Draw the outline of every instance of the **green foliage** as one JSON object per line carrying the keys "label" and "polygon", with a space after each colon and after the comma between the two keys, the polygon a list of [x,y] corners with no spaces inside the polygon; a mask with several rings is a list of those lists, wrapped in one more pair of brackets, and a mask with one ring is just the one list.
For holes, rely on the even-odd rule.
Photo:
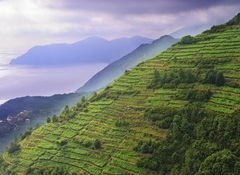
{"label": "green foliage", "polygon": [[218,72],[215,79],[215,84],[218,86],[223,86],[225,82],[225,78],[224,77],[223,72]]}
{"label": "green foliage", "polygon": [[164,129],[168,129],[169,128],[171,123],[173,119],[172,116],[173,116],[178,113],[178,109],[175,108],[165,107],[157,108],[155,108],[146,110],[144,113],[144,117],[151,119],[157,126]]}
{"label": "green foliage", "polygon": [[51,118],[49,116],[47,119],[47,123],[50,123],[51,122]]}
{"label": "green foliage", "polygon": [[212,70],[214,69],[209,69],[211,70],[208,70],[205,76],[204,83],[216,84],[214,85],[218,86],[223,86],[225,82],[225,78],[224,77],[223,72]]}
{"label": "green foliage", "polygon": [[[239,161],[240,152],[239,143],[240,136],[238,132],[240,131],[240,124],[239,126],[240,119],[239,114],[236,113],[229,116],[225,116],[209,117],[206,111],[200,110],[201,106],[190,105],[176,115],[174,117],[171,124],[170,131],[165,140],[159,144],[157,148],[154,148],[151,157],[142,159],[137,165],[154,170],[156,170],[160,173],[189,174],[238,174],[240,162]],[[143,149],[136,149],[137,150],[142,152]],[[157,163],[157,166],[151,166],[156,163]],[[143,145],[141,141],[138,145]]]}
{"label": "green foliage", "polygon": [[86,99],[84,95],[81,100],[83,103],[86,102]]}
{"label": "green foliage", "polygon": [[67,114],[69,111],[69,106],[67,104],[64,108],[63,113]]}
{"label": "green foliage", "polygon": [[74,172],[70,175],[79,175],[75,172]]}
{"label": "green foliage", "polygon": [[145,141],[140,141],[136,147],[135,145],[134,149],[133,147],[134,151],[140,151],[141,153],[148,154],[152,154],[155,149],[159,146],[159,142],[155,142],[151,140],[150,141],[144,142]]}
{"label": "green foliage", "polygon": [[217,33],[221,32],[225,29],[225,25],[215,25],[211,27],[211,29],[206,32],[210,33]]}
{"label": "green foliage", "polygon": [[234,18],[230,20],[226,23],[225,24],[217,25],[215,27],[215,25],[211,27],[211,29],[204,32],[205,33],[216,33],[223,32],[226,28],[228,26],[236,25],[240,25],[240,13],[238,13]]}
{"label": "green foliage", "polygon": [[238,157],[231,152],[230,150],[226,149],[219,151],[207,157],[201,165],[198,172],[197,171],[196,175],[203,175],[208,174],[215,175],[213,174],[220,175],[236,175],[240,174],[240,162],[239,157]]}
{"label": "green foliage", "polygon": [[53,115],[52,120],[53,123],[57,122],[58,120],[57,116],[55,115]]}
{"label": "green foliage", "polygon": [[64,146],[69,142],[65,139],[59,139],[58,141],[57,139],[57,144],[61,145],[59,146]]}
{"label": "green foliage", "polygon": [[92,140],[88,139],[85,139],[82,144],[83,144],[83,146],[87,148],[91,147],[93,143]]}
{"label": "green foliage", "polygon": [[67,172],[63,167],[59,168],[59,167],[50,168],[46,168],[42,167],[41,169],[39,168],[31,168],[31,167],[27,169],[26,175],[69,175],[71,174]]}
{"label": "green foliage", "polygon": [[206,90],[191,89],[187,90],[180,91],[177,98],[179,99],[193,101],[202,101],[204,102],[209,101],[212,96],[213,93],[209,90],[210,89]]}
{"label": "green foliage", "polygon": [[183,45],[194,44],[197,42],[197,39],[190,35],[189,35],[182,37],[182,38],[179,43]]}
{"label": "green foliage", "polygon": [[21,150],[20,144],[16,143],[18,142],[14,142],[12,143],[11,143],[8,149],[8,153],[11,154]]}
{"label": "green foliage", "polygon": [[128,123],[126,120],[120,121],[122,120],[118,120],[115,122],[115,126],[118,127],[125,127],[129,125],[129,121]]}
{"label": "green foliage", "polygon": [[94,145],[95,149],[101,149],[102,145],[101,141],[98,139],[97,138],[94,142]]}
{"label": "green foliage", "polygon": [[240,25],[240,13],[238,13],[235,17],[227,22],[226,25]]}
{"label": "green foliage", "polygon": [[154,70],[153,77],[152,85],[150,85],[154,87],[157,86],[158,84],[161,80],[159,72],[160,71]]}
{"label": "green foliage", "polygon": [[2,156],[4,155],[0,154],[0,164],[4,162],[4,160]]}
{"label": "green foliage", "polygon": [[22,140],[31,135],[32,134],[32,130],[28,130],[22,135],[21,136],[21,140]]}
{"label": "green foliage", "polygon": [[215,84],[216,74],[217,74],[216,71],[212,70],[214,69],[209,69],[211,70],[208,70],[205,77],[204,82],[205,83]]}
{"label": "green foliage", "polygon": [[160,75],[159,71],[155,70],[154,71],[153,75],[153,79],[151,83],[148,87],[149,88],[164,88],[169,89],[176,88],[178,84],[183,83],[194,83],[198,81],[196,75],[197,74],[194,74],[192,70],[185,70],[181,69],[179,70],[175,70],[168,72],[164,72]]}

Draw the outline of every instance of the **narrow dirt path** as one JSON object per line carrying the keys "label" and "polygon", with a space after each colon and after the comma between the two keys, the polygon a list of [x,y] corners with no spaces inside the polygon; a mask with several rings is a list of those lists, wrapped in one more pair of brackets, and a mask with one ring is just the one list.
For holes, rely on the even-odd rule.
{"label": "narrow dirt path", "polygon": [[7,160],[4,156],[2,156],[5,162],[10,165],[14,165],[12,163]]}

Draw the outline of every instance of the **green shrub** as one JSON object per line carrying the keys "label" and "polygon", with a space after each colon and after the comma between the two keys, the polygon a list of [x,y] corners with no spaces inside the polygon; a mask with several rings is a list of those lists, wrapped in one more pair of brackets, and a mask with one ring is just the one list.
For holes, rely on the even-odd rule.
{"label": "green shrub", "polygon": [[67,144],[69,142],[65,139],[60,139],[56,142],[61,146],[63,146]]}
{"label": "green shrub", "polygon": [[185,91],[186,95],[185,98],[190,101],[206,101],[210,100],[211,96],[212,96],[212,92],[209,90],[196,90],[190,89],[187,91]]}
{"label": "green shrub", "polygon": [[0,155],[0,164],[4,162],[4,160],[1,154]]}
{"label": "green shrub", "polygon": [[101,141],[98,139],[97,138],[94,142],[94,145],[95,149],[100,149],[102,146]]}
{"label": "green shrub", "polygon": [[195,44],[197,41],[198,40],[190,35],[188,35],[183,37],[182,38],[179,43],[184,45],[191,44]]}
{"label": "green shrub", "polygon": [[8,150],[8,153],[11,154],[15,152],[20,150],[21,149],[20,144],[14,142],[12,143],[11,144]]}
{"label": "green shrub", "polygon": [[55,115],[53,115],[52,120],[52,122],[57,122],[58,120],[57,116]]}
{"label": "green shrub", "polygon": [[230,151],[231,150],[224,149],[224,150],[217,152],[207,157],[201,165],[197,174],[197,175],[214,174],[224,175],[237,174],[235,175],[240,174],[240,163],[239,158]]}
{"label": "green shrub", "polygon": [[91,140],[87,139],[85,139],[82,144],[83,144],[83,146],[87,148],[91,147],[93,143],[92,142]]}
{"label": "green shrub", "polygon": [[153,79],[149,86],[146,88],[158,88],[171,89],[176,88],[178,84],[185,83],[189,84],[190,83],[194,83],[199,81],[197,78],[196,73],[192,72],[192,70],[185,70],[181,69],[179,70],[175,70],[168,72],[163,72],[161,75],[156,69],[153,74]]}
{"label": "green shrub", "polygon": [[51,118],[49,116],[47,119],[47,123],[50,123],[51,122]]}
{"label": "green shrub", "polygon": [[130,125],[128,124],[130,123],[124,120],[122,122],[121,120],[117,120],[115,123],[116,128],[117,127],[122,127]]}
{"label": "green shrub", "polygon": [[28,130],[21,136],[21,140],[22,140],[31,135],[32,134],[32,130]]}
{"label": "green shrub", "polygon": [[218,71],[211,69],[209,70],[208,70],[205,76],[203,83],[215,84],[217,86],[223,86],[225,83],[225,78],[223,74],[223,72]]}
{"label": "green shrub", "polygon": [[240,13],[238,13],[233,19],[228,21],[226,24],[227,25],[240,25]]}

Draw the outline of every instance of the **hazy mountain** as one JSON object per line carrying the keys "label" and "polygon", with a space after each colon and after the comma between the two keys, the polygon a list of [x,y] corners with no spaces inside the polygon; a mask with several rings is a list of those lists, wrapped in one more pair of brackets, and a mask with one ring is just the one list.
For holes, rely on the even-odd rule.
{"label": "hazy mountain", "polygon": [[[29,111],[28,115],[24,118],[30,118],[39,116],[43,115],[45,116],[40,118],[43,118],[53,114],[58,113],[63,109],[65,105],[70,105],[74,104],[78,101],[80,101],[83,94],[82,93],[55,95],[54,96],[48,97],[35,96],[31,97],[23,97],[10,100],[0,106],[0,118],[4,123],[0,124],[0,135],[3,135],[13,128],[17,125],[20,125],[19,120],[23,121],[26,119],[22,119],[15,117],[20,113],[24,111]],[[84,91],[94,91],[101,88],[105,86],[124,73],[124,71],[136,65],[142,61],[155,55],[164,49],[165,49],[177,41],[177,40],[169,36],[164,36],[148,44],[143,44],[137,48],[137,49],[106,67],[106,68],[97,74],[77,92]],[[107,46],[101,45],[101,43],[109,43],[105,40],[100,38],[90,38],[78,43],[76,43],[76,47],[81,48],[86,47],[90,48],[93,41],[98,46],[103,48]],[[111,42],[114,47],[112,47],[116,52],[120,49],[117,48],[118,45],[123,45],[130,40],[126,38],[119,38],[121,39],[112,40]],[[142,42],[144,39],[141,37],[134,37],[130,39],[136,43]],[[9,124],[6,120],[8,116],[13,116],[12,120]],[[52,45],[49,47],[57,48],[61,45]],[[63,52],[67,45],[63,44],[62,50]],[[88,53],[93,54],[89,49]],[[44,47],[48,49],[48,46]],[[116,54],[119,55],[120,53]]]}
{"label": "hazy mountain", "polygon": [[35,110],[42,110],[57,109],[60,107],[59,106],[72,105],[76,103],[76,101],[79,101],[80,97],[84,95],[83,94],[77,93],[72,93],[70,94],[60,94],[47,97],[39,96],[29,96],[12,99],[8,101],[1,105],[0,106],[0,120],[5,120],[8,116],[12,116],[16,115],[24,110],[34,111]]}
{"label": "hazy mountain", "polygon": [[100,89],[106,86],[113,81],[119,77],[123,74],[125,70],[127,70],[135,66],[141,62],[156,55],[157,54],[171,46],[173,44],[177,42],[178,40],[170,36],[166,35],[161,37],[150,44],[143,44],[133,51],[125,56],[114,62],[109,65],[101,71],[96,74],[89,80],[83,86],[76,91],[79,92],[86,92],[95,91]]}
{"label": "hazy mountain", "polygon": [[206,25],[202,26],[202,25],[200,26],[196,26],[184,27],[170,34],[169,35],[175,38],[182,38],[184,36],[189,35],[194,36],[201,33],[202,32],[207,29],[210,28],[210,25]]}
{"label": "hazy mountain", "polygon": [[110,63],[123,56],[129,53],[140,45],[144,43],[148,43],[152,41],[152,39],[146,38],[140,36],[136,36],[131,38],[121,38],[109,41],[99,37],[91,37],[75,43],[71,44],[54,44],[42,46],[36,46],[32,48],[26,53],[19,57],[11,61],[10,64],[14,64],[37,65],[60,65],[69,64],[92,63]]}
{"label": "hazy mountain", "polygon": [[[46,122],[46,118],[53,115],[54,114],[59,114],[63,109],[66,105],[71,106],[75,105],[76,103],[80,101],[83,96],[85,96],[85,97],[90,95],[90,93],[71,93],[69,94],[58,94],[51,96],[47,97],[39,96],[29,96],[12,99],[8,101],[1,105],[0,106],[0,134],[1,136],[6,134],[12,131],[9,131],[13,129],[17,126],[22,125],[26,118],[31,119],[32,124],[33,123],[37,123],[37,122],[34,121],[40,119]],[[44,124],[42,123],[38,123],[39,124]]]}

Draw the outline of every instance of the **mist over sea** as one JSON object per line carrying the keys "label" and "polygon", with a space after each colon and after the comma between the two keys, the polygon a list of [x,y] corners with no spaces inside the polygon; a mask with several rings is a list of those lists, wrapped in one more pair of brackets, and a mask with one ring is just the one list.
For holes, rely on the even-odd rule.
{"label": "mist over sea", "polygon": [[20,66],[5,64],[0,64],[0,104],[1,104],[10,99],[26,96],[48,96],[56,94],[60,94],[73,92],[80,87],[97,72],[104,68],[108,64],[92,64],[76,65],[72,65],[57,67],[40,67],[24,66]]}
{"label": "mist over sea", "polygon": [[[7,101],[14,98],[28,96],[50,96],[56,94],[70,93],[73,92],[83,85],[90,78],[99,71],[103,69],[108,64],[94,64],[74,65],[70,65],[58,67],[46,67],[41,66],[37,67],[30,66],[10,65],[8,63],[10,57],[14,57],[15,55],[11,53],[6,53],[4,54],[0,53],[0,105]],[[4,151],[9,144],[22,133],[25,131],[25,125],[23,125],[18,127],[10,133],[1,137],[0,140],[0,153]],[[31,121],[31,127],[35,127],[36,124],[43,125],[46,121],[46,117],[42,117]]]}

